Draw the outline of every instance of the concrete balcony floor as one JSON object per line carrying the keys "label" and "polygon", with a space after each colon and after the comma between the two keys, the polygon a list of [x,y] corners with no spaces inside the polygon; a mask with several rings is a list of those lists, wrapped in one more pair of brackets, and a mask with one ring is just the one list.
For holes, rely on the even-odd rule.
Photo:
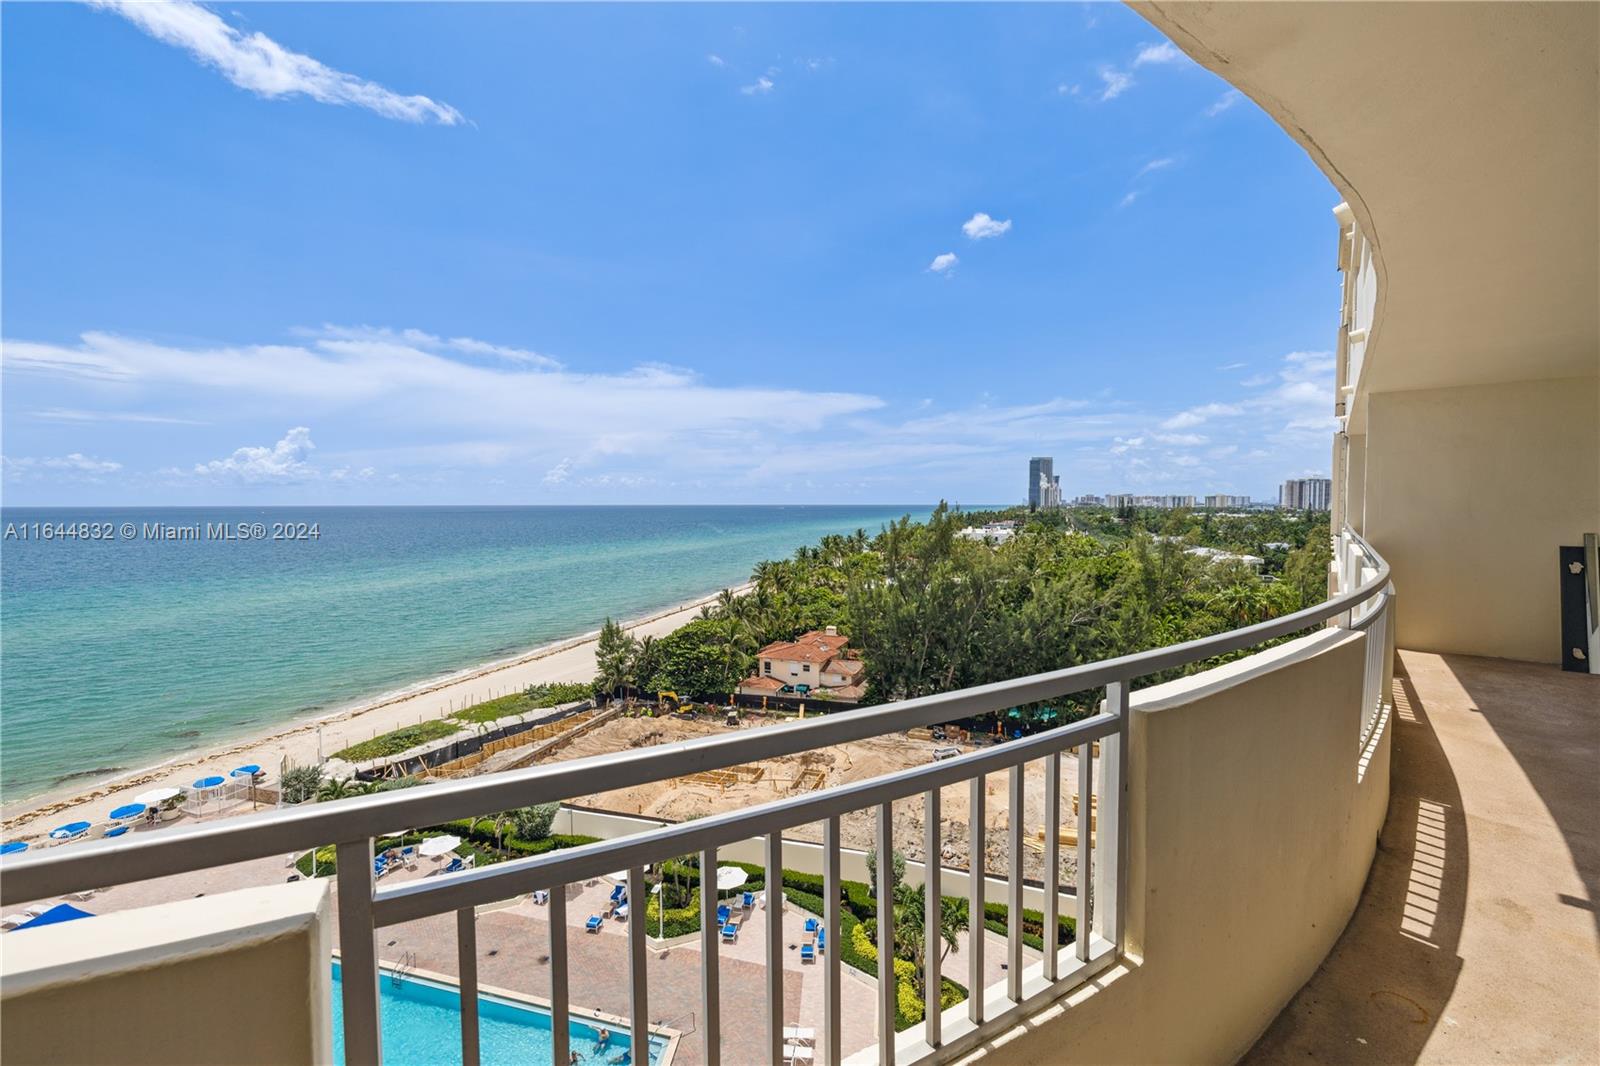
{"label": "concrete balcony floor", "polygon": [[1600,679],[1535,664],[1402,651],[1396,668],[1391,799],[1380,847],[1357,911],[1330,956],[1243,1059],[1248,1063],[1600,1063]]}

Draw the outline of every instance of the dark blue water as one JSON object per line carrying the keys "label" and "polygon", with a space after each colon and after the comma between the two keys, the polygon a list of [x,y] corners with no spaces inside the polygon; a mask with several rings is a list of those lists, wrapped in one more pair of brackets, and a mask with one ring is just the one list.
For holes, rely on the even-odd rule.
{"label": "dark blue water", "polygon": [[[784,556],[826,534],[878,528],[905,513],[924,518],[929,508],[887,506],[710,507],[634,507],[0,509],[7,540],[0,541],[0,799],[10,803],[81,774],[86,778],[149,765],[180,752],[238,736],[596,628],[605,617],[633,618],[745,580],[756,561]],[[154,540],[144,527],[256,523],[314,525],[316,540]],[[112,539],[24,539],[35,523],[109,523]]]}

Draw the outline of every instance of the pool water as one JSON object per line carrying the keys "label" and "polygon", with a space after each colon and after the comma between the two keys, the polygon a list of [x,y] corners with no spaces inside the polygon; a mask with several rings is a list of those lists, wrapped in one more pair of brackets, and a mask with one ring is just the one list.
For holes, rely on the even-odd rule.
{"label": "pool water", "polygon": [[[459,989],[423,978],[408,976],[397,985],[386,971],[380,979],[380,1006],[383,1060],[395,1066],[446,1066],[461,1063]],[[552,1057],[551,1018],[546,1009],[489,995],[479,995],[481,1066],[547,1064]],[[598,1049],[598,1028],[575,1018],[569,1023],[570,1045],[586,1066],[607,1063],[629,1049],[631,1036],[626,1028],[612,1027],[607,1047]],[[332,1000],[334,1063],[344,1063],[341,971],[334,962]],[[658,1065],[668,1043],[663,1037],[651,1037],[650,1062]]]}

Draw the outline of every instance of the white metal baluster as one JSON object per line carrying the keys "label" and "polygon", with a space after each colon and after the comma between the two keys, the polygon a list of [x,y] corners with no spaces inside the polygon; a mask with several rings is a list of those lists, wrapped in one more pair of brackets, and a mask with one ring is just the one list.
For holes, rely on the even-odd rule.
{"label": "white metal baluster", "polygon": [[782,838],[780,833],[771,833],[766,838],[765,870],[766,890],[766,958],[768,1042],[769,1059],[775,1064],[783,1061],[783,1030],[785,1023],[783,996],[783,927]]}
{"label": "white metal baluster", "polygon": [[548,906],[551,988],[552,1066],[567,1066],[570,1056],[567,925],[567,886],[563,884],[550,889]]}
{"label": "white metal baluster", "polygon": [[1106,685],[1105,709],[1118,717],[1118,732],[1102,739],[1101,802],[1097,817],[1091,813],[1090,821],[1099,820],[1096,862],[1098,877],[1095,883],[1095,922],[1102,936],[1122,952],[1125,946],[1123,937],[1126,921],[1127,841],[1127,775],[1129,734],[1129,682],[1123,681]]}
{"label": "white metal baluster", "polygon": [[1022,862],[1025,792],[1024,763],[1011,766],[1009,773],[1008,910],[1007,935],[1007,996],[1015,1003],[1020,1003],[1022,998],[1023,922],[1023,868]]}
{"label": "white metal baluster", "polygon": [[827,1066],[842,1066],[842,977],[840,947],[840,901],[842,886],[840,859],[840,819],[834,815],[824,822],[824,913],[823,917],[825,937],[823,956],[824,968],[824,1035]]}
{"label": "white metal baluster", "polygon": [[1092,929],[1091,906],[1093,891],[1093,849],[1091,845],[1096,820],[1093,804],[1093,742],[1084,744],[1077,749],[1078,773],[1077,787],[1078,805],[1076,854],[1077,858],[1075,940],[1075,956],[1082,962],[1088,962]]}
{"label": "white metal baluster", "polygon": [[940,932],[942,924],[941,831],[940,789],[935,788],[926,793],[924,802],[925,824],[924,855],[924,916],[925,1042],[932,1048],[941,1044],[942,985],[941,962],[943,940]]}
{"label": "white metal baluster", "polygon": [[480,1030],[475,919],[475,907],[468,906],[457,910],[457,923],[460,1021],[463,1066],[478,1066],[480,1054]]}
{"label": "white metal baluster", "polygon": [[374,881],[374,847],[371,837],[337,844],[337,900],[341,954],[341,970],[345,1060],[351,1066],[377,1066],[381,1061],[381,1037],[379,1011],[379,974],[372,912]]}
{"label": "white metal baluster", "polygon": [[968,1018],[974,1025],[983,1022],[984,978],[984,888],[986,864],[985,859],[985,778],[980,775],[972,779],[970,796],[969,887]]}
{"label": "white metal baluster", "polygon": [[878,806],[876,862],[877,970],[879,994],[878,1014],[879,1062],[885,1066],[893,1066],[895,1059],[895,1045],[897,993],[894,970],[893,866],[893,842],[892,803],[885,803]]}
{"label": "white metal baluster", "polygon": [[1045,864],[1043,926],[1042,938],[1044,947],[1043,976],[1049,982],[1057,981],[1059,974],[1059,948],[1057,943],[1059,926],[1060,866],[1060,785],[1061,759],[1059,753],[1052,753],[1044,759],[1045,786],[1044,863]]}
{"label": "white metal baluster", "polygon": [[705,1066],[720,1066],[720,1014],[719,959],[720,930],[717,920],[718,897],[715,889],[717,862],[716,848],[702,850],[700,857],[702,1006],[704,1020],[703,1055]]}
{"label": "white metal baluster", "polygon": [[629,953],[631,1050],[632,1061],[641,1064],[648,1063],[649,1031],[645,904],[648,894],[643,867],[635,866],[628,869],[627,886]]}

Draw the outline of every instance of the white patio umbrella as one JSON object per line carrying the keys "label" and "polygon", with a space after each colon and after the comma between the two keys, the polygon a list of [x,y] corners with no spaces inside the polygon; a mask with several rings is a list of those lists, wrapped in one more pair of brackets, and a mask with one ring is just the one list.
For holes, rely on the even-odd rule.
{"label": "white patio umbrella", "polygon": [[460,846],[461,842],[459,837],[452,835],[444,835],[426,839],[419,848],[419,853],[424,856],[435,858],[441,857]]}
{"label": "white patio umbrella", "polygon": [[748,878],[748,872],[738,867],[719,867],[716,872],[716,885],[719,892],[729,891],[745,884]]}
{"label": "white patio umbrella", "polygon": [[146,792],[134,797],[134,802],[140,803],[150,806],[155,806],[179,795],[181,790],[175,787],[160,787]]}

